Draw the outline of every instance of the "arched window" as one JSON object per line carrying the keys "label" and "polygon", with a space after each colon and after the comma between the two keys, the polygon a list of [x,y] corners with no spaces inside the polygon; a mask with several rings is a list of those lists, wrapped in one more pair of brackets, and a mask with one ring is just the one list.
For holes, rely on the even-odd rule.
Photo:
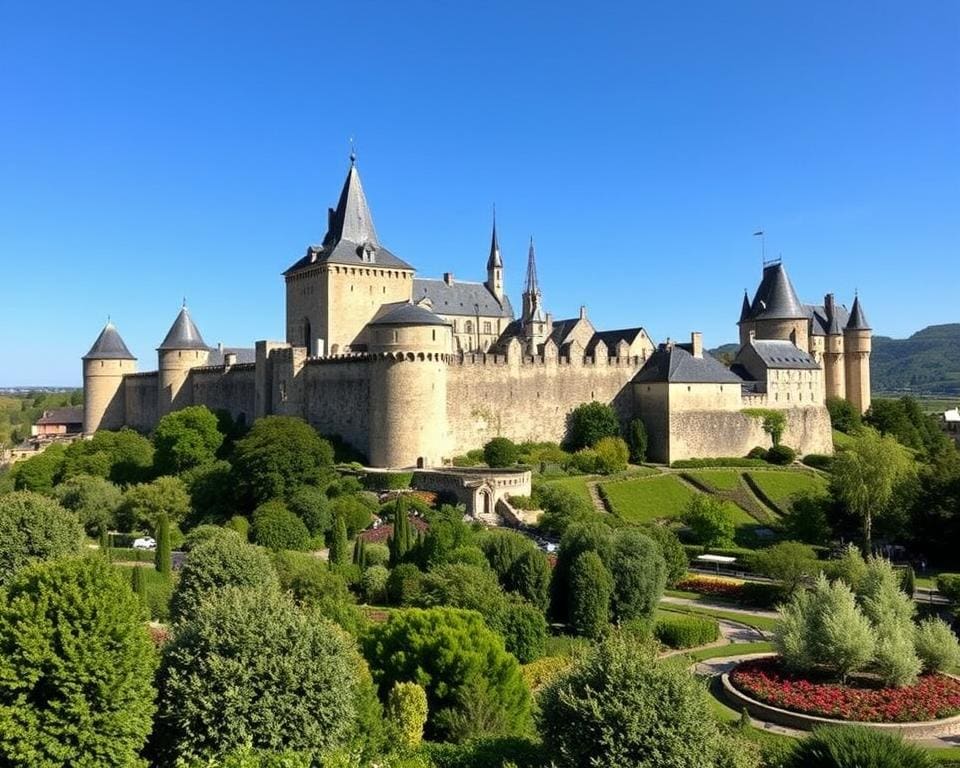
{"label": "arched window", "polygon": [[471,320],[467,320],[466,319],[464,328],[466,333],[472,333],[473,331],[473,324]]}

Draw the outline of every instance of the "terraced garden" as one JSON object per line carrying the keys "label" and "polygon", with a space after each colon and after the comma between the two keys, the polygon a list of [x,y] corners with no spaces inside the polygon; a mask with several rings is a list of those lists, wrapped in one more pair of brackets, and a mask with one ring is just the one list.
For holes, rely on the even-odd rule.
{"label": "terraced garden", "polygon": [[626,521],[636,523],[646,523],[656,519],[679,517],[684,511],[696,492],[674,475],[660,475],[652,477],[610,482],[601,485],[602,491],[612,511]]}
{"label": "terraced garden", "polygon": [[753,485],[760,491],[759,496],[771,502],[781,511],[785,511],[790,508],[793,497],[799,494],[822,494],[826,492],[827,482],[823,477],[812,472],[777,472],[751,471],[746,474]]}

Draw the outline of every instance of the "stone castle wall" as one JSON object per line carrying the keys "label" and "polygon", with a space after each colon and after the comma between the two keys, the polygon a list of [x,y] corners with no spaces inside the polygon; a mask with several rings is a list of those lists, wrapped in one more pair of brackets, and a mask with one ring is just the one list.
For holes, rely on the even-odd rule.
{"label": "stone castle wall", "polygon": [[226,410],[237,423],[252,424],[254,419],[255,397],[255,364],[240,364],[228,367],[220,366],[197,368],[191,370],[188,379],[192,403],[205,405],[212,410]]}
{"label": "stone castle wall", "polygon": [[300,415],[320,432],[327,435],[338,435],[363,454],[369,454],[369,387],[370,365],[365,357],[353,358],[307,360],[300,372],[302,402],[294,405],[300,412],[293,415]]}
{"label": "stone castle wall", "polygon": [[159,371],[153,371],[128,375],[124,378],[125,404],[125,426],[144,432],[148,432],[154,428],[158,419]]}

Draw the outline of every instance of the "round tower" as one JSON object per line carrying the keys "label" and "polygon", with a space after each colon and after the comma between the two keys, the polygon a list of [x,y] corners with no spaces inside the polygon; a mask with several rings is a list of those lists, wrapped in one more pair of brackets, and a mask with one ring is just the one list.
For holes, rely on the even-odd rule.
{"label": "round tower", "polygon": [[826,398],[845,398],[847,394],[846,389],[843,328],[840,324],[833,293],[825,295],[824,305],[827,321],[827,325],[823,361],[825,392]]}
{"label": "round tower", "polygon": [[84,435],[91,435],[99,429],[119,429],[125,424],[125,404],[123,376],[136,371],[136,359],[130,352],[113,324],[108,321],[89,351],[83,358],[83,393],[84,397],[83,430]]}
{"label": "round tower", "polygon": [[369,461],[374,467],[426,467],[439,465],[449,452],[449,439],[447,431],[447,366],[452,347],[451,325],[424,308],[411,304],[385,305],[381,315],[369,324],[370,379],[369,392]]}
{"label": "round tower", "polygon": [[204,342],[184,303],[164,340],[157,349],[159,377],[158,386],[158,418],[170,412],[192,405],[192,392],[185,385],[190,369],[206,365],[209,360],[210,349]]}
{"label": "round tower", "polygon": [[870,357],[872,346],[872,331],[867,321],[858,297],[855,297],[849,320],[844,328],[843,333],[846,385],[846,398],[863,414],[871,405]]}
{"label": "round tower", "polygon": [[792,341],[800,350],[810,352],[809,325],[808,314],[796,293],[781,261],[764,264],[761,283],[753,300],[749,305],[745,300],[741,312],[741,344],[752,329],[756,339]]}

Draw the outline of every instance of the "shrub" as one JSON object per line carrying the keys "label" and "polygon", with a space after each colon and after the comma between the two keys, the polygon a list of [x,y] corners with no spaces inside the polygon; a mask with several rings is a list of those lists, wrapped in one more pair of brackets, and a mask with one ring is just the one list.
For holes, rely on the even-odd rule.
{"label": "shrub", "polygon": [[516,444],[507,438],[503,437],[497,437],[492,439],[483,446],[483,454],[484,460],[489,467],[497,468],[508,467],[515,465],[518,457],[518,449]]}
{"label": "shrub", "polygon": [[190,497],[182,480],[176,477],[162,476],[150,483],[135,485],[127,489],[117,513],[118,524],[123,530],[130,531],[141,529],[151,531],[155,529],[161,514],[166,514],[171,524],[179,523],[186,518],[191,508]]}
{"label": "shrub", "polygon": [[623,528],[614,533],[612,550],[607,566],[613,577],[613,589],[610,605],[612,618],[619,623],[635,619],[650,619],[663,593],[666,577],[666,564],[656,543],[636,528]]}
{"label": "shrub", "polygon": [[536,607],[542,612],[546,612],[549,602],[549,597],[551,570],[547,555],[539,549],[531,547],[519,555],[510,568],[506,576],[506,585],[509,590],[519,595]]}
{"label": "shrub", "polygon": [[424,574],[421,592],[416,603],[423,607],[448,606],[478,611],[488,620],[496,616],[502,606],[503,595],[495,575],[489,568],[468,565],[445,563]]}
{"label": "shrub", "polygon": [[942,573],[937,578],[937,587],[938,591],[954,604],[960,604],[960,574],[952,573]]}
{"label": "shrub", "polygon": [[666,565],[666,586],[671,587],[685,577],[689,564],[687,554],[675,533],[665,525],[653,523],[642,528],[643,532],[657,543]]}
{"label": "shrub", "polygon": [[83,535],[83,531],[74,514],[47,497],[30,491],[18,491],[0,497],[0,586],[9,581],[17,570],[35,561],[52,559],[78,553]]}
{"label": "shrub", "polygon": [[577,556],[571,565],[569,580],[571,592],[569,597],[570,605],[570,623],[576,633],[589,638],[597,638],[605,631],[609,622],[611,597],[614,585],[611,577],[597,553],[593,551],[586,551]]}
{"label": "shrub", "polygon": [[756,446],[747,453],[746,459],[754,459],[766,462],[767,460],[768,449],[761,446]]}
{"label": "shrub", "polygon": [[571,623],[570,607],[574,592],[570,576],[573,563],[580,554],[591,550],[599,553],[601,561],[608,560],[612,549],[612,531],[608,526],[599,522],[573,524],[568,527],[560,543],[557,560],[551,579],[551,612],[556,621]]}
{"label": "shrub", "polygon": [[330,541],[329,554],[329,562],[335,566],[344,566],[349,562],[350,557],[346,526],[342,516],[337,515],[335,518],[332,536]]}
{"label": "shrub", "polygon": [[233,589],[212,595],[176,633],[173,641],[166,646],[159,678],[160,683],[157,750],[161,755],[182,758],[210,758],[245,745],[260,749],[325,750],[346,744],[357,718],[361,684],[360,661],[350,640],[343,632],[313,612],[301,610],[277,590]]}
{"label": "shrub", "polygon": [[759,574],[780,582],[788,594],[793,592],[806,581],[812,580],[821,569],[814,550],[810,546],[794,541],[784,541],[762,550],[758,551],[754,559],[754,570]]}
{"label": "shrub", "polygon": [[390,556],[389,549],[385,544],[373,543],[364,543],[364,555],[366,566],[370,567],[378,565],[388,566]]}
{"label": "shrub", "polygon": [[591,448],[582,448],[571,455],[569,466],[577,472],[588,474],[592,474],[598,471],[598,456],[596,451]]}
{"label": "shrub", "polygon": [[904,742],[900,736],[881,732],[863,727],[816,728],[811,735],[799,742],[793,753],[791,765],[795,768],[852,768],[856,766],[869,766],[873,768],[935,768],[935,761],[920,747]]}
{"label": "shrub", "polygon": [[920,622],[915,631],[914,638],[915,650],[922,663],[923,672],[947,672],[956,667],[960,666],[960,647],[957,637],[946,623],[937,618],[929,618]]}
{"label": "shrub", "polygon": [[54,495],[61,505],[75,514],[89,536],[97,536],[103,531],[110,529],[115,523],[116,512],[121,502],[122,494],[118,487],[104,478],[87,475],[79,475],[68,479],[54,489]]}
{"label": "shrub", "polygon": [[717,729],[709,708],[706,691],[683,666],[657,662],[650,647],[637,648],[630,638],[614,633],[602,642],[566,673],[558,676],[540,692],[540,729],[545,747],[559,768],[577,768],[589,765],[620,766],[688,766],[717,767],[720,747]]}
{"label": "shrub", "polygon": [[165,514],[161,513],[159,517],[155,534],[156,547],[154,564],[157,571],[168,578],[172,575],[172,548],[170,524]]}
{"label": "shrub", "polygon": [[691,498],[682,517],[684,523],[689,526],[696,541],[708,547],[723,547],[732,544],[735,531],[735,526],[727,511],[727,503],[715,497],[697,493]]}
{"label": "shrub", "polygon": [[307,550],[310,534],[302,520],[279,501],[272,501],[260,505],[253,514],[253,539],[255,543],[275,551],[284,549],[295,550]]}
{"label": "shrub", "polygon": [[186,552],[190,552],[201,544],[216,538],[227,537],[241,538],[236,529],[207,524],[203,524],[196,527],[187,533],[182,544],[182,549]]}
{"label": "shrub", "polygon": [[288,500],[287,507],[303,521],[311,536],[323,535],[331,529],[332,523],[329,501],[325,491],[317,487],[305,485],[295,490]]}
{"label": "shrub", "polygon": [[406,489],[410,487],[413,477],[414,472],[365,472],[362,477],[362,485],[368,490],[374,491]]}
{"label": "shrub", "polygon": [[574,450],[591,447],[604,437],[618,437],[620,433],[620,425],[618,417],[611,406],[596,401],[592,401],[576,407],[569,416],[569,444]]}
{"label": "shrub", "polygon": [[524,732],[530,723],[530,699],[515,658],[505,651],[502,640],[485,626],[481,617],[474,612],[445,608],[413,609],[392,613],[387,622],[373,627],[363,642],[364,652],[371,665],[382,696],[387,694],[397,682],[418,682],[426,690],[429,707],[426,734],[433,739],[461,740],[465,737],[480,735],[502,735]]}
{"label": "shrub", "polygon": [[527,664],[543,656],[546,651],[548,628],[543,613],[531,604],[521,600],[513,600],[506,603],[499,613],[499,617],[492,628],[498,631],[504,638],[506,650],[514,655],[521,664]]}
{"label": "shrub", "polygon": [[365,570],[361,578],[361,587],[364,598],[369,603],[382,603],[386,598],[387,581],[389,576],[389,572],[387,568],[382,565],[374,565]]}
{"label": "shrub", "polygon": [[866,575],[859,591],[859,599],[864,613],[870,621],[876,636],[874,665],[886,685],[901,686],[912,684],[919,673],[922,665],[914,650],[913,644],[915,603],[900,589],[900,577],[888,559],[874,557],[869,560]]}
{"label": "shrub", "polygon": [[679,649],[691,648],[714,642],[720,637],[719,624],[715,619],[708,617],[701,617],[664,611],[657,619],[654,626],[654,634],[659,641],[670,648]]}
{"label": "shrub", "polygon": [[139,765],[138,755],[152,727],[155,654],[143,620],[143,609],[129,586],[129,577],[100,558],[75,558],[40,564],[19,571],[0,594],[0,730],[0,763],[7,765],[53,766],[68,765],[126,766]]}
{"label": "shrub", "polygon": [[243,541],[249,541],[250,525],[249,521],[246,517],[239,515],[233,515],[225,524],[224,528],[235,532],[240,536]]}
{"label": "shrub", "polygon": [[355,599],[342,575],[331,570],[327,563],[312,555],[299,552],[285,551],[274,554],[273,561],[281,588],[285,592],[289,592],[297,603],[314,609],[325,617],[333,621],[352,634],[357,634],[364,622],[355,604]]}
{"label": "shrub", "polygon": [[802,463],[807,466],[825,471],[829,471],[831,469],[833,461],[833,456],[821,454],[807,454],[802,459]]}
{"label": "shrub", "polygon": [[766,460],[770,463],[777,465],[788,465],[795,461],[797,454],[795,450],[787,446],[781,445],[774,445],[767,452]]}
{"label": "shrub", "polygon": [[832,428],[846,434],[851,434],[861,427],[861,415],[856,407],[849,401],[844,398],[828,397],[825,402],[830,418]]}
{"label": "shrub", "polygon": [[485,534],[481,539],[479,544],[491,568],[505,587],[508,579],[508,575],[521,555],[535,547],[531,540],[521,534],[506,530],[494,530]]}
{"label": "shrub", "polygon": [[278,584],[277,576],[268,555],[260,549],[241,541],[239,537],[224,536],[209,540],[199,545],[188,554],[171,601],[171,612],[173,619],[178,621],[191,617],[206,597],[216,591],[229,586],[245,587],[276,588]]}
{"label": "shrub", "polygon": [[629,458],[632,463],[639,464],[645,461],[648,445],[648,436],[644,423],[639,419],[632,419],[629,423],[627,429],[627,443],[629,447]]}
{"label": "shrub", "polygon": [[329,510],[334,525],[338,517],[343,520],[346,530],[347,536],[351,538],[368,527],[372,521],[374,513],[377,509],[377,505],[367,500],[365,494],[343,494],[333,499],[330,503]]}
{"label": "shrub", "polygon": [[549,484],[542,484],[535,489],[535,497],[543,513],[538,524],[540,530],[549,535],[562,536],[570,524],[587,520],[595,514],[592,504],[569,489]]}
{"label": "shrub", "polygon": [[153,443],[155,448],[154,463],[158,473],[173,475],[194,467],[213,462],[225,436],[219,431],[217,416],[204,405],[188,407],[166,414],[158,422],[153,435]]}
{"label": "shrub", "polygon": [[390,690],[386,701],[385,714],[394,726],[402,749],[409,750],[416,748],[421,743],[428,714],[428,705],[426,692],[420,685],[410,682],[397,682]]}
{"label": "shrub", "polygon": [[625,441],[618,436],[601,438],[596,444],[593,449],[596,455],[595,466],[595,471],[601,474],[608,475],[626,470],[629,457],[629,449]]}

